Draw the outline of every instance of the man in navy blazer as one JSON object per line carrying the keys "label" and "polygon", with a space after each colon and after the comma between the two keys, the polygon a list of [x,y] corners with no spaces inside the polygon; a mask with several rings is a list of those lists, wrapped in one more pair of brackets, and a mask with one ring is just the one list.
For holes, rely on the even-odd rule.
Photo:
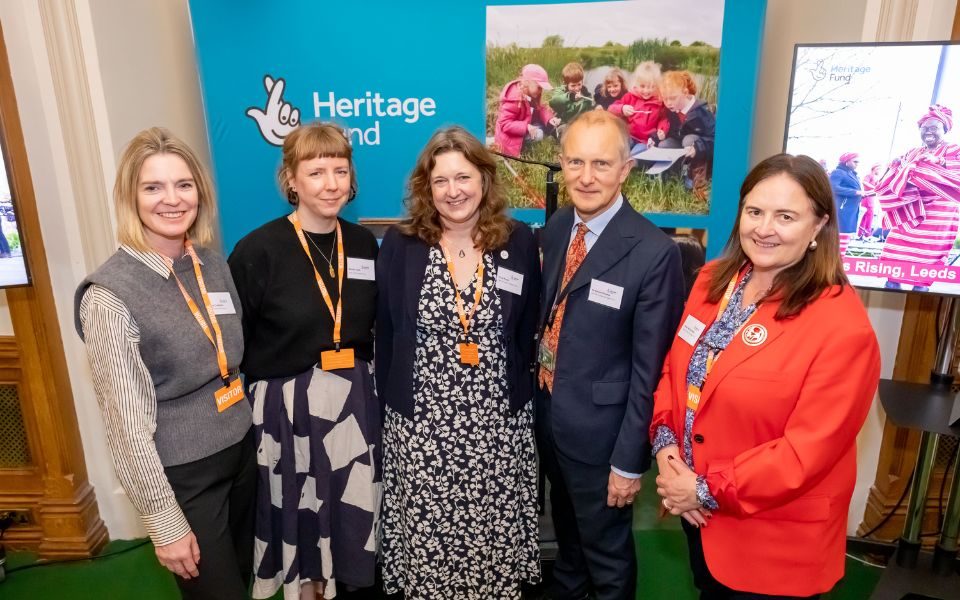
{"label": "man in navy blazer", "polygon": [[[540,322],[541,340],[537,393],[537,435],[542,464],[551,483],[551,503],[559,550],[555,567],[553,597],[557,600],[578,600],[592,593],[597,600],[627,600],[635,597],[636,565],[632,531],[632,502],[640,487],[640,475],[648,469],[651,459],[647,432],[651,418],[653,397],[665,358],[684,306],[684,283],[679,250],[669,237],[631,207],[620,190],[633,165],[629,158],[629,134],[623,122],[604,111],[593,111],[576,118],[562,138],[561,161],[565,185],[574,206],[559,209],[542,230],[543,288]],[[581,222],[585,224],[586,255],[564,290],[560,289],[566,262]],[[555,350],[547,342],[551,327],[557,327]],[[556,309],[565,302],[558,325]]]}

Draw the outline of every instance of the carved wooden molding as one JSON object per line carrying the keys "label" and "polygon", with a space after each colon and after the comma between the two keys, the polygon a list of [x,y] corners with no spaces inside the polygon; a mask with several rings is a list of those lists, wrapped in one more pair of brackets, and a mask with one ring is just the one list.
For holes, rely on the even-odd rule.
{"label": "carved wooden molding", "polygon": [[101,264],[114,253],[116,249],[112,205],[108,195],[101,162],[101,157],[84,53],[74,0],[38,0],[60,120],[76,210],[76,217],[84,234],[83,247],[85,266],[89,272]]}
{"label": "carved wooden molding", "polygon": [[24,545],[39,550],[42,557],[87,557],[98,551],[107,541],[107,531],[98,514],[93,490],[88,481],[53,293],[23,136],[3,36],[0,30],[0,131],[5,139],[10,168],[10,186],[18,207],[18,224],[32,280],[31,286],[7,289],[6,293],[15,339],[0,339],[0,376],[17,380],[24,425],[31,453],[32,465],[25,469],[0,469],[0,508],[22,508],[30,511],[32,526],[15,526],[6,532],[4,540],[14,546]]}

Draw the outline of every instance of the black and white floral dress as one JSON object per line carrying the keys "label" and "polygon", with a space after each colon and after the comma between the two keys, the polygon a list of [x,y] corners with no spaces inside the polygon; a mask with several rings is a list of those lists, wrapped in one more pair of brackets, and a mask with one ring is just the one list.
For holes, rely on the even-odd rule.
{"label": "black and white floral dress", "polygon": [[[484,292],[471,328],[472,341],[479,345],[479,366],[461,365],[457,346],[463,332],[455,309],[454,286],[439,248],[432,247],[420,299],[414,374],[414,418],[410,420],[387,408],[384,436],[384,495],[381,522],[381,544],[384,585],[388,593],[403,591],[406,599],[520,599],[520,583],[539,581],[535,451],[532,404],[513,415],[509,407],[502,314],[494,263],[489,253],[484,255]],[[477,283],[476,278],[460,293],[469,314]]]}

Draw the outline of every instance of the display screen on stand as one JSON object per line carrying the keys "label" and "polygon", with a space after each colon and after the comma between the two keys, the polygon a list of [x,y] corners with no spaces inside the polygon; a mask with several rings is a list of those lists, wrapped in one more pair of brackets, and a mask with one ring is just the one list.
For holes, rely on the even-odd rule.
{"label": "display screen on stand", "polygon": [[784,145],[784,152],[807,155],[819,161],[829,176],[836,204],[843,266],[851,282],[857,287],[960,295],[960,137],[956,128],[960,123],[960,42],[920,42],[916,43],[862,43],[838,45],[797,45],[795,49]]}

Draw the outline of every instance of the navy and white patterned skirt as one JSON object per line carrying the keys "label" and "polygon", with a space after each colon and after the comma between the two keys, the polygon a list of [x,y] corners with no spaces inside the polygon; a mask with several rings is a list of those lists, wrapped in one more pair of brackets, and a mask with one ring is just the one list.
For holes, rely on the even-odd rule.
{"label": "navy and white patterned skirt", "polygon": [[380,415],[370,364],[358,361],[354,368],[328,372],[314,368],[293,377],[255,381],[249,384],[248,396],[252,402],[258,469],[258,483],[255,537],[253,598],[270,598],[282,587],[285,600],[298,599],[301,583],[316,582],[326,583],[324,598],[334,598],[337,584],[359,587],[373,586],[376,560],[376,522],[381,497],[380,446]]}

